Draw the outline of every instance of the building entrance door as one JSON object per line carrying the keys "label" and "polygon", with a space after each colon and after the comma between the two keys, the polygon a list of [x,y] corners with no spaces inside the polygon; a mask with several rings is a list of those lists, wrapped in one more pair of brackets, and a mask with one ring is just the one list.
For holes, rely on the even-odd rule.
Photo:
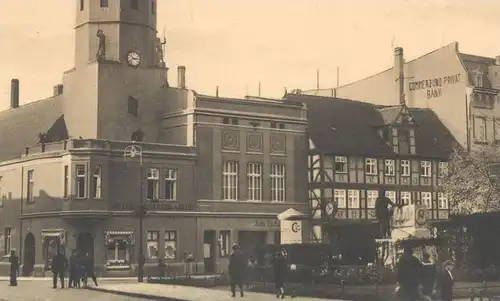
{"label": "building entrance door", "polygon": [[212,230],[206,230],[208,231],[204,231],[203,239],[204,243],[203,247],[204,261],[204,265],[205,273],[215,273],[215,253],[217,250],[215,242],[216,242],[216,232]]}
{"label": "building entrance door", "polygon": [[83,255],[89,254],[92,264],[94,261],[94,240],[92,234],[87,232],[83,232],[78,235],[77,240],[77,249],[80,254]]}
{"label": "building entrance door", "polygon": [[36,251],[35,246],[35,239],[34,235],[30,232],[26,235],[24,242],[23,266],[23,276],[32,276],[34,270],[35,260]]}
{"label": "building entrance door", "polygon": [[256,253],[256,249],[260,246],[266,245],[268,232],[266,231],[238,231],[238,242],[243,252],[248,258],[252,257],[252,259],[257,259]]}

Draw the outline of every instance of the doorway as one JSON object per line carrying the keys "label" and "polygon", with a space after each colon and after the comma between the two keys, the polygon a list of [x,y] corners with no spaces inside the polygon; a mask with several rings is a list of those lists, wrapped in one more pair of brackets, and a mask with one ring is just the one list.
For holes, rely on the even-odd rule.
{"label": "doorway", "polygon": [[238,243],[241,248],[243,252],[248,258],[252,257],[253,259],[257,259],[257,251],[258,247],[265,245],[267,241],[267,237],[268,233],[267,231],[238,231]]}
{"label": "doorway", "polygon": [[26,235],[24,242],[24,248],[25,248],[23,256],[23,276],[32,276],[33,272],[34,272],[35,260],[36,253],[35,244],[35,239],[34,235],[30,232]]}
{"label": "doorway", "polygon": [[206,230],[208,231],[204,231],[203,240],[204,244],[203,245],[204,263],[205,273],[215,273],[215,253],[217,249],[215,244],[216,238],[216,232],[212,230]]}
{"label": "doorway", "polygon": [[94,261],[94,239],[91,233],[85,232],[78,234],[77,241],[77,249],[80,254],[84,255],[88,253],[90,257],[92,264]]}

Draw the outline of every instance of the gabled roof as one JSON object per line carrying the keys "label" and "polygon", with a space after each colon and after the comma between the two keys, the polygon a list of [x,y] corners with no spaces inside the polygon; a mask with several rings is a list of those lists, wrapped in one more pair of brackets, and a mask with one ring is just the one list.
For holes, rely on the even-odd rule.
{"label": "gabled roof", "polygon": [[25,147],[35,145],[39,143],[38,133],[46,134],[49,141],[62,140],[67,139],[67,132],[62,111],[63,95],[57,96],[37,101],[12,109],[5,110],[0,112],[0,162],[7,160],[18,158],[22,155]]}
{"label": "gabled roof", "polygon": [[484,73],[483,82],[483,87],[488,88],[492,87],[487,75],[490,66],[495,64],[495,59],[486,57],[461,53],[457,53],[460,59],[467,70],[469,74],[469,85],[478,85],[475,81],[475,75],[478,70]]}
{"label": "gabled roof", "polygon": [[[379,106],[364,102],[335,98],[295,94],[288,94],[287,99],[295,101],[300,101],[306,104],[308,109],[309,137],[318,151],[330,154],[367,156],[380,157],[398,155],[385,142],[377,131],[377,126],[386,124],[385,119],[397,118],[397,112],[401,112],[401,106],[390,107],[386,106]],[[408,108],[408,112],[415,120],[416,155],[431,158],[448,158],[454,148],[458,145],[449,131],[431,109]]]}

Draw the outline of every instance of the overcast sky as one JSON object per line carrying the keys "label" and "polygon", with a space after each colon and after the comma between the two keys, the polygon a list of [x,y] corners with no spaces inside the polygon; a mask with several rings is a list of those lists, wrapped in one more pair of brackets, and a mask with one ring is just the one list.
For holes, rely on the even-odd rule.
{"label": "overcast sky", "polygon": [[[176,85],[176,67],[184,64],[187,68],[187,86],[201,93],[213,95],[218,84],[221,96],[241,97],[247,94],[256,95],[261,81],[261,97],[282,97],[285,88],[314,88],[316,84],[316,70],[320,69],[320,88],[333,87],[336,82],[336,68],[340,66],[340,85],[344,84],[392,67],[393,46],[403,46],[407,60],[411,59],[458,40],[462,52],[494,57],[500,53],[500,0],[352,0],[158,0],[158,29],[161,36],[165,27],[168,42],[166,59],[170,70],[170,83]],[[19,78],[21,83],[21,104],[52,95],[52,86],[61,82],[62,72],[73,67],[73,29],[76,0],[0,0],[0,110],[8,108],[11,78]]]}

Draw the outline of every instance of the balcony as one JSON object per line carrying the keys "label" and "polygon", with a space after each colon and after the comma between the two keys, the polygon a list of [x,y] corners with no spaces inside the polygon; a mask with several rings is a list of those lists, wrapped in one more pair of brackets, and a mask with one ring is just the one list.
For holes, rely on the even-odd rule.
{"label": "balcony", "polygon": [[[192,211],[196,211],[196,205],[187,203],[181,203],[170,201],[146,201],[146,207],[147,211],[177,211],[181,212]],[[138,204],[134,203],[111,202],[108,207],[110,211],[134,211],[138,209]]]}

